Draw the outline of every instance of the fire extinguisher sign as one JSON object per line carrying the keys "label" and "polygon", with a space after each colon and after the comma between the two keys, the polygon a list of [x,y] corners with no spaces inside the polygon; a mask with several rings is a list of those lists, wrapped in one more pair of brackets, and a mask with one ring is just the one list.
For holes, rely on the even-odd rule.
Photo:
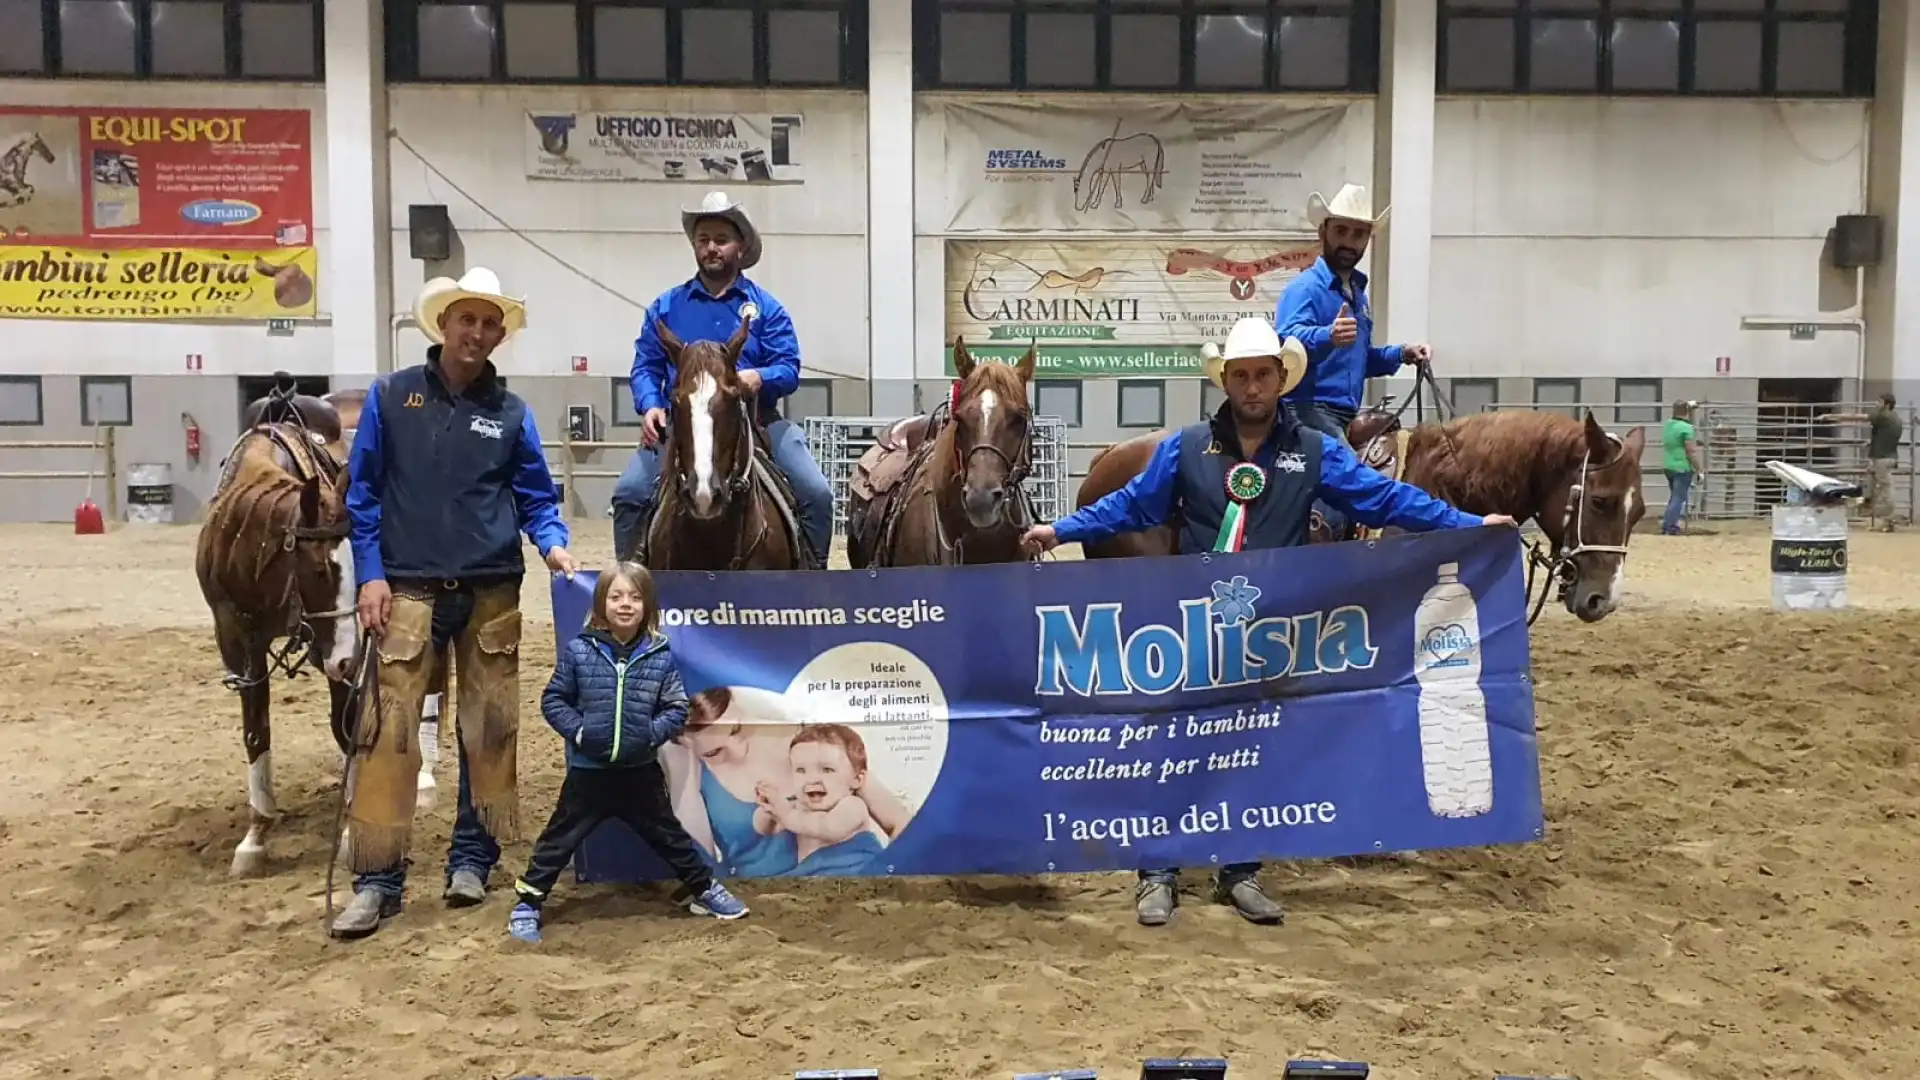
{"label": "fire extinguisher sign", "polygon": [[185,370],[191,373],[200,372],[203,370],[203,358],[202,354],[187,354],[185,358]]}

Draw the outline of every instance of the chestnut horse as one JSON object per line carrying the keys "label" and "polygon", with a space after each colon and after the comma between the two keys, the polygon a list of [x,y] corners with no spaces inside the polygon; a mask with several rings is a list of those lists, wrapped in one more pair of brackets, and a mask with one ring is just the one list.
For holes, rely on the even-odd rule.
{"label": "chestnut horse", "polygon": [[853,567],[1003,563],[1024,560],[1018,539],[1033,518],[1022,484],[1032,468],[1032,417],[1027,395],[1038,358],[1034,347],[1016,364],[975,361],[958,337],[954,346],[954,364],[960,383],[944,420],[936,414],[897,425],[920,424],[919,442],[909,438],[908,445],[889,444],[885,438],[862,459],[871,476],[881,472],[881,455],[906,455],[893,463],[897,473],[877,498],[850,491],[848,507],[849,562]]}
{"label": "chestnut horse", "polygon": [[765,449],[768,440],[757,410],[757,394],[747,390],[737,377],[736,362],[747,339],[748,321],[745,317],[726,343],[705,340],[684,344],[659,320],[656,333],[675,372],[670,427],[661,468],[661,495],[647,533],[645,563],[653,570],[789,570],[805,568],[804,542],[791,495]]}
{"label": "chestnut horse", "polygon": [[[1618,607],[1629,533],[1645,513],[1639,466],[1646,438],[1638,426],[1622,437],[1607,432],[1588,411],[1584,422],[1553,412],[1507,411],[1469,415],[1443,423],[1423,424],[1408,431],[1401,478],[1471,514],[1504,513],[1519,521],[1534,519],[1550,544],[1549,552],[1533,557],[1558,580],[1561,603],[1584,622],[1597,622]],[[1135,437],[1105,449],[1094,458],[1075,498],[1081,508],[1118,489],[1144,468],[1155,446],[1170,433],[1162,430]],[[1085,546],[1088,559],[1174,554],[1176,530],[1166,525]],[[1370,408],[1356,416],[1349,433],[1380,431],[1385,413]],[[1316,529],[1315,543],[1331,539]]]}
{"label": "chestnut horse", "polygon": [[265,839],[277,815],[271,768],[270,679],[276,671],[295,676],[309,663],[321,669],[330,680],[332,733],[344,754],[350,740],[348,679],[360,644],[353,610],[356,591],[345,506],[344,449],[338,415],[326,401],[281,389],[248,406],[248,426],[229,453],[196,544],[196,574],[214,618],[216,640],[226,671],[225,684],[240,694],[244,745],[248,760],[250,827],[233,854],[230,870],[236,876],[258,873],[266,859]]}

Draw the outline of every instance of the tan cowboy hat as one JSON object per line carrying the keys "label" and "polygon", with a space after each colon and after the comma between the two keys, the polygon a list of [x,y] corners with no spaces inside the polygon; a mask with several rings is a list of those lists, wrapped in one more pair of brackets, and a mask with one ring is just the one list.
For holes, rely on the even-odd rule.
{"label": "tan cowboy hat", "polygon": [[682,227],[691,243],[696,223],[703,218],[719,218],[730,222],[740,234],[742,242],[741,270],[752,269],[758,262],[762,252],[761,238],[742,205],[732,201],[725,192],[715,191],[707,194],[698,208],[682,209]]}
{"label": "tan cowboy hat", "polygon": [[1308,218],[1316,229],[1329,217],[1358,221],[1377,226],[1385,222],[1391,207],[1382,208],[1376,217],[1373,211],[1369,189],[1360,185],[1344,184],[1330,202],[1317,191],[1310,195],[1308,203]]}
{"label": "tan cowboy hat", "polygon": [[455,303],[467,299],[478,299],[494,305],[501,311],[503,324],[508,339],[524,327],[527,321],[524,300],[505,296],[498,276],[491,270],[481,267],[474,267],[458,280],[445,277],[434,278],[424,284],[414,306],[414,318],[418,328],[433,344],[443,344],[444,336],[439,325],[440,316]]}
{"label": "tan cowboy hat", "polygon": [[1230,332],[1224,350],[1210,341],[1202,347],[1203,367],[1208,378],[1223,390],[1226,365],[1234,360],[1261,357],[1274,357],[1279,361],[1282,371],[1281,396],[1291,391],[1303,380],[1309,363],[1309,356],[1304,346],[1297,338],[1289,337],[1282,342],[1272,324],[1262,317],[1250,316],[1238,320]]}

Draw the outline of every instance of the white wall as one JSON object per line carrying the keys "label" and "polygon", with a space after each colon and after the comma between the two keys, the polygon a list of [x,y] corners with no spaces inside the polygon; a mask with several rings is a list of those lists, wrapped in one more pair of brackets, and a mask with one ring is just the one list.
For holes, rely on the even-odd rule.
{"label": "white wall", "polygon": [[[269,337],[262,323],[236,325],[213,322],[104,322],[69,320],[6,320],[0,323],[0,374],[182,375],[188,353],[203,356],[203,375],[289,371],[301,374],[327,374],[332,368],[330,337],[324,327],[302,323],[293,337]],[[319,86],[239,86],[211,83],[119,83],[72,80],[0,80],[0,100],[10,105],[64,107],[112,105],[191,108],[307,109],[312,114],[312,165],[314,184],[315,243],[321,254],[321,273],[317,286],[318,308],[323,317],[330,309],[326,264],[330,210],[325,195],[326,170],[324,96]]]}
{"label": "white wall", "polygon": [[[1865,200],[1868,103],[1534,98],[1440,100],[1436,110],[1431,326],[1438,363],[1449,376],[1568,376],[1713,377],[1715,356],[1732,357],[1734,378],[1855,377],[1860,358],[1858,336],[1836,325],[1857,313],[1853,273],[1826,268],[1821,252],[1837,214],[1861,212]],[[1742,319],[1759,315],[1825,322],[1814,341],[1789,342],[1787,327],[1742,330]]]}
{"label": "white wall", "polygon": [[[539,182],[524,177],[524,132],[527,110],[680,110],[705,113],[800,113],[804,118],[799,148],[807,179],[799,185],[735,185],[725,190],[746,206],[763,236],[765,255],[750,276],[773,292],[792,313],[808,374],[866,376],[866,96],[846,91],[742,91],[511,87],[395,86],[390,89],[391,124],[445,179],[396,143],[391,154],[395,311],[410,311],[426,267],[408,256],[407,207],[417,203],[445,203],[460,238],[467,266],[486,265],[500,273],[507,291],[529,297],[529,328],[496,358],[504,375],[568,375],[572,355],[588,356],[592,374],[617,375],[628,371],[643,307],[664,290],[691,277],[696,269],[679,220],[681,207],[695,205],[709,188],[701,184]],[[396,366],[416,362],[427,342],[413,329],[402,331]],[[530,240],[577,267],[578,274],[537,249]]]}

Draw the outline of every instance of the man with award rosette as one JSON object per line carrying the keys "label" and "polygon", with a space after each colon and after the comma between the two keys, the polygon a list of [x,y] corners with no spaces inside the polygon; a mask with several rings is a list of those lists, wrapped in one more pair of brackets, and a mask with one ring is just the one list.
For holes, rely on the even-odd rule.
{"label": "man with award rosette", "polygon": [[[1296,339],[1282,340],[1264,318],[1246,317],[1233,326],[1223,353],[1209,343],[1204,354],[1207,375],[1228,397],[1213,419],[1176,431],[1161,442],[1145,469],[1124,487],[1050,525],[1034,526],[1022,539],[1030,550],[1043,551],[1061,543],[1084,542],[1157,526],[1177,512],[1181,523],[1179,550],[1229,552],[1306,545],[1310,512],[1316,497],[1345,510],[1367,525],[1417,531],[1515,524],[1508,516],[1466,514],[1410,485],[1397,482],[1362,463],[1341,441],[1300,424],[1280,401],[1306,374],[1309,355]],[[1282,922],[1285,909],[1264,893],[1255,878],[1261,863],[1227,864],[1217,875],[1215,895],[1253,923]],[[1165,924],[1177,903],[1177,868],[1142,870],[1136,896],[1136,915],[1143,925]]]}

